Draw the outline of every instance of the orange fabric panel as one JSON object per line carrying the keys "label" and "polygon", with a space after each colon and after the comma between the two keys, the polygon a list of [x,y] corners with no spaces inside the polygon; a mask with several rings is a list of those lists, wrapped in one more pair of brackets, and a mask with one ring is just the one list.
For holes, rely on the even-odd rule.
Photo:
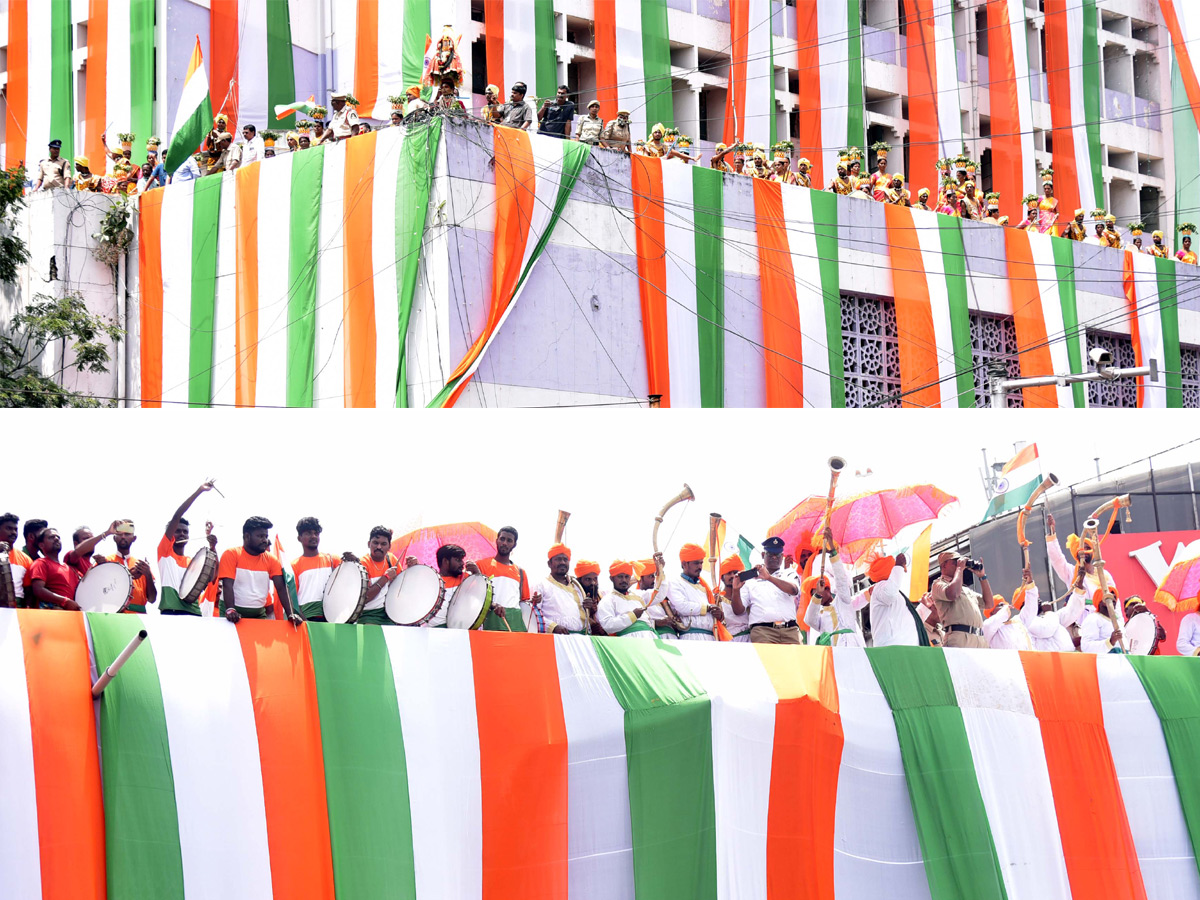
{"label": "orange fabric panel", "polygon": [[274,897],[302,897],[314,900],[331,900],[335,897],[318,703],[307,629],[265,620],[244,620],[237,628],[252,695],[260,754]]}
{"label": "orange fabric panel", "polygon": [[[936,161],[940,156],[939,125],[937,99],[936,39],[934,10],[930,0],[909,0],[910,19],[907,31],[907,60],[908,112],[910,125],[907,170],[911,178],[923,180],[935,177]],[[904,171],[903,161],[898,165],[893,165],[892,171]],[[956,73],[948,73],[952,84],[956,84]],[[901,147],[892,153],[903,152]]]}
{"label": "orange fabric panel", "polygon": [[487,81],[499,86],[501,98],[508,96],[510,86],[505,83],[504,60],[504,0],[483,0],[484,15],[485,46],[487,65]]}
{"label": "orange fabric panel", "polygon": [[[834,840],[838,774],[844,741],[831,647],[753,644],[777,694],[767,826],[767,898],[771,900],[827,900],[834,897]],[[805,865],[795,865],[802,855]]]}
{"label": "orange fabric panel", "polygon": [[[23,161],[28,168],[30,160],[26,159],[27,147],[26,131],[28,108],[28,0],[10,0],[8,11],[7,84],[5,94],[7,106],[6,119],[6,166],[12,167]],[[41,3],[46,0],[34,0]]]}
{"label": "orange fabric panel", "polygon": [[780,183],[753,178],[754,209],[757,228],[765,371],[765,394],[767,407],[803,407],[803,375],[801,333],[795,280],[786,230]]}
{"label": "orange fabric panel", "polygon": [[889,246],[899,343],[899,357],[901,373],[901,390],[907,394],[902,401],[903,407],[936,407],[940,406],[939,372],[929,291],[915,223],[910,209],[892,204],[884,204],[885,219]]}
{"label": "orange fabric panel", "polygon": [[222,112],[228,116],[229,130],[232,134],[238,134],[237,122],[239,105],[238,76],[238,64],[240,25],[239,4],[247,0],[222,0],[211,4],[209,56],[208,61],[211,105],[214,116]]}
{"label": "orange fabric panel", "polygon": [[635,155],[631,157],[633,203],[642,321],[647,360],[648,393],[661,395],[662,407],[670,407],[670,383],[668,345],[665,250],[665,211],[661,160]]}
{"label": "orange fabric panel", "polygon": [[90,0],[87,27],[87,55],[84,126],[86,138],[84,151],[92,165],[92,171],[101,175],[106,171],[107,150],[101,137],[106,127],[106,92],[108,33],[108,0]]}
{"label": "orange fabric panel", "polygon": [[606,121],[615,119],[619,105],[616,38],[616,19],[615,0],[594,0],[594,34],[596,62],[596,98],[601,104],[600,117]]}
{"label": "orange fabric panel", "polygon": [[164,191],[155,190],[144,193],[139,199],[139,216],[138,251],[140,296],[139,305],[141,379],[141,406],[161,408],[163,368],[162,354],[163,340],[163,291],[161,241],[161,207]]}
{"label": "orange fabric panel", "polygon": [[1046,75],[1051,118],[1053,147],[1052,166],[1055,174],[1054,181],[1055,194],[1059,202],[1059,209],[1064,211],[1064,218],[1073,217],[1073,211],[1081,207],[1080,174],[1075,154],[1071,97],[1071,69],[1066,0],[1046,0],[1044,16],[1044,28],[1046,47]]}
{"label": "orange fabric panel", "polygon": [[1071,893],[1076,897],[1103,897],[1109,900],[1146,900],[1145,888],[1103,722],[1103,714],[1094,654],[1019,652],[1041,731]]}
{"label": "orange fabric panel", "polygon": [[[568,750],[553,637],[478,631],[470,633],[478,726],[482,811],[482,900],[568,900]],[[512,673],[520,671],[523,689],[511,690]],[[530,852],[531,835],[536,835],[536,852]],[[529,789],[513,790],[517,784],[527,785]]]}
{"label": "orange fabric panel", "polygon": [[1160,0],[1160,5],[1178,62],[1181,77],[1195,120],[1200,123],[1200,84],[1190,59],[1190,54],[1184,39],[1173,0]]}
{"label": "orange fabric panel", "polygon": [[[360,107],[368,117],[372,114],[378,97],[378,45],[380,38],[378,16],[378,0],[358,0],[356,14],[356,27],[354,93],[360,103]],[[384,40],[400,40],[401,36],[383,35]]]}
{"label": "orange fabric panel", "polygon": [[731,63],[723,132],[723,141],[730,146],[744,134],[746,91],[747,50],[749,22],[749,2],[734,2],[729,5],[731,44]]}
{"label": "orange fabric panel", "polygon": [[823,151],[821,107],[820,40],[818,29],[818,4],[813,0],[802,0],[796,5],[797,57],[799,84],[805,87],[798,93],[798,119],[797,158],[806,157],[811,161],[810,175],[813,185],[819,189],[826,185],[823,167]]}
{"label": "orange fabric panel", "polygon": [[235,195],[237,251],[235,353],[236,363],[235,402],[238,407],[254,407],[256,399],[257,356],[259,328],[258,265],[258,195],[260,165],[252,165],[235,169]]}
{"label": "orange fabric panel", "polygon": [[1026,164],[1022,152],[1015,66],[1007,5],[1007,0],[987,0],[987,17],[990,85],[989,90],[991,117],[993,190],[999,191],[1005,203],[1016,204],[1023,195],[1023,169]]}
{"label": "orange fabric panel", "polygon": [[106,896],[106,865],[99,753],[91,691],[90,651],[82,613],[66,613],[61,610],[19,610],[17,614],[23,643],[32,734],[43,900],[100,900]]}
{"label": "orange fabric panel", "polygon": [[[1042,304],[1042,297],[1031,249],[1029,233],[1019,229],[1004,228],[1006,248],[1008,282],[1019,355],[1021,377],[1035,377],[1054,375],[1054,369],[1047,338],[1047,333]],[[1030,408],[1056,408],[1058,404],[1056,386],[1022,388],[1025,407]]]}
{"label": "orange fabric panel", "polygon": [[345,142],[344,193],[344,217],[345,237],[343,250],[344,402],[347,407],[375,407],[376,348],[376,330],[374,300],[374,271],[372,265],[372,229],[374,168],[377,132],[373,131]]}
{"label": "orange fabric panel", "polygon": [[[1126,250],[1123,257],[1123,290],[1126,298],[1131,332],[1131,337],[1136,366],[1140,367],[1144,365],[1138,315],[1138,309],[1132,251]],[[1139,409],[1144,405],[1144,376],[1137,376],[1136,401]]]}

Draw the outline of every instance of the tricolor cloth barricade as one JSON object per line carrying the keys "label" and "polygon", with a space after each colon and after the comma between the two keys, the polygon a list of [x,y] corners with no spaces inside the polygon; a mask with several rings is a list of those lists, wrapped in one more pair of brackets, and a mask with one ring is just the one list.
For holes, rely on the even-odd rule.
{"label": "tricolor cloth barricade", "polygon": [[[630,641],[621,639],[249,621],[0,610],[0,882],[11,897],[446,898],[830,898],[1193,898],[1199,895],[1200,781],[1194,764],[1200,733],[1200,664],[1191,659],[909,648],[870,649]],[[108,665],[140,627],[150,635],[93,707],[90,674]]]}

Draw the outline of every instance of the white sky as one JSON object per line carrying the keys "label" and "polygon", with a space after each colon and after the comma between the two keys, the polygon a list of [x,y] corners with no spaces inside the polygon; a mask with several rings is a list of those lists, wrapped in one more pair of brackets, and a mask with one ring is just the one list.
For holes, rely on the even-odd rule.
{"label": "white sky", "polygon": [[[418,525],[467,520],[516,525],[522,537],[513,558],[540,576],[559,508],[572,512],[565,536],[577,560],[648,557],[654,514],[688,482],[698,498],[669,512],[659,542],[671,563],[680,544],[706,536],[709,512],[720,512],[728,522],[727,543],[740,532],[755,542],[801,498],[828,491],[827,457],[836,454],[848,460],[838,495],[930,481],[961,499],[941,514],[934,540],[978,521],[987,505],[980,479],[981,447],[1002,461],[1012,455],[1014,441],[1037,441],[1044,472],[1053,470],[1065,484],[1095,476],[1095,455],[1105,471],[1200,435],[1193,414],[1169,411],[1052,411],[788,410],[766,411],[562,409],[558,410],[361,412],[258,410],[112,412],[8,411],[3,417],[10,450],[0,509],[48,519],[66,535],[81,523],[99,530],[115,518],[133,517],[139,534],[134,554],[152,556],[162,529],[175,507],[209,475],[226,495],[204,494],[189,514],[193,536],[201,535],[205,518],[213,519],[222,549],[239,544],[242,520],[262,514],[274,521],[289,558],[299,553],[293,525],[303,515],[317,515],[324,525],[323,550],[364,552],[370,527],[384,523],[398,535]],[[1155,460],[1158,466],[1200,460],[1200,442]],[[874,475],[856,479],[854,471],[870,467]]]}

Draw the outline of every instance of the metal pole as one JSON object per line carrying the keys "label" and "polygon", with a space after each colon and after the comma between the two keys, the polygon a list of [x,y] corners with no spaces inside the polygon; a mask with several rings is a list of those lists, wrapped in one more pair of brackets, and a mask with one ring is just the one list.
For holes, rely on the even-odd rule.
{"label": "metal pole", "polygon": [[1191,462],[1187,462],[1187,467],[1193,512],[1193,524],[1195,529],[1200,529],[1200,509],[1198,509],[1193,468]]}
{"label": "metal pole", "polygon": [[984,465],[981,475],[984,485],[986,498],[990,500],[993,496],[992,478],[990,474],[991,471],[987,456],[986,448],[981,448],[981,452],[983,457]]}
{"label": "metal pole", "polygon": [[147,637],[147,631],[142,628],[138,633],[121,652],[113,662],[104,671],[93,685],[91,690],[93,698],[99,698],[106,688],[130,657]]}
{"label": "metal pole", "polygon": [[1007,393],[1004,382],[1007,372],[1006,367],[1001,363],[993,361],[988,365],[990,408],[1002,408],[1006,407]]}
{"label": "metal pole", "polygon": [[1094,461],[1096,470],[1096,475],[1098,482],[1101,477],[1101,472],[1099,460],[1099,457],[1094,457]]}
{"label": "metal pole", "polygon": [[1079,533],[1077,510],[1076,509],[1076,493],[1073,484],[1070,488],[1071,507],[1073,526],[1072,531],[1077,534]]}
{"label": "metal pole", "polygon": [[1153,463],[1153,457],[1148,457],[1149,471],[1150,487],[1154,513],[1156,531],[1161,531],[1161,527],[1159,517],[1159,512],[1155,482]]}

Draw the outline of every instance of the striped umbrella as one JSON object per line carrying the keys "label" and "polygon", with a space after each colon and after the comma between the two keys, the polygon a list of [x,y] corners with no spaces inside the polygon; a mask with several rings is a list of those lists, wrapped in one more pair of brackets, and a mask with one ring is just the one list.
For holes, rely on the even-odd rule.
{"label": "striped umbrella", "polygon": [[1164,605],[1171,611],[1180,612],[1194,612],[1200,607],[1200,557],[1192,557],[1174,564],[1155,592],[1155,601]]}
{"label": "striped umbrella", "polygon": [[421,564],[436,567],[436,550],[444,544],[456,544],[466,549],[466,558],[470,560],[489,558],[495,554],[496,531],[478,522],[460,522],[419,528],[394,539],[391,546],[392,553],[402,560],[407,556],[415,556]]}

